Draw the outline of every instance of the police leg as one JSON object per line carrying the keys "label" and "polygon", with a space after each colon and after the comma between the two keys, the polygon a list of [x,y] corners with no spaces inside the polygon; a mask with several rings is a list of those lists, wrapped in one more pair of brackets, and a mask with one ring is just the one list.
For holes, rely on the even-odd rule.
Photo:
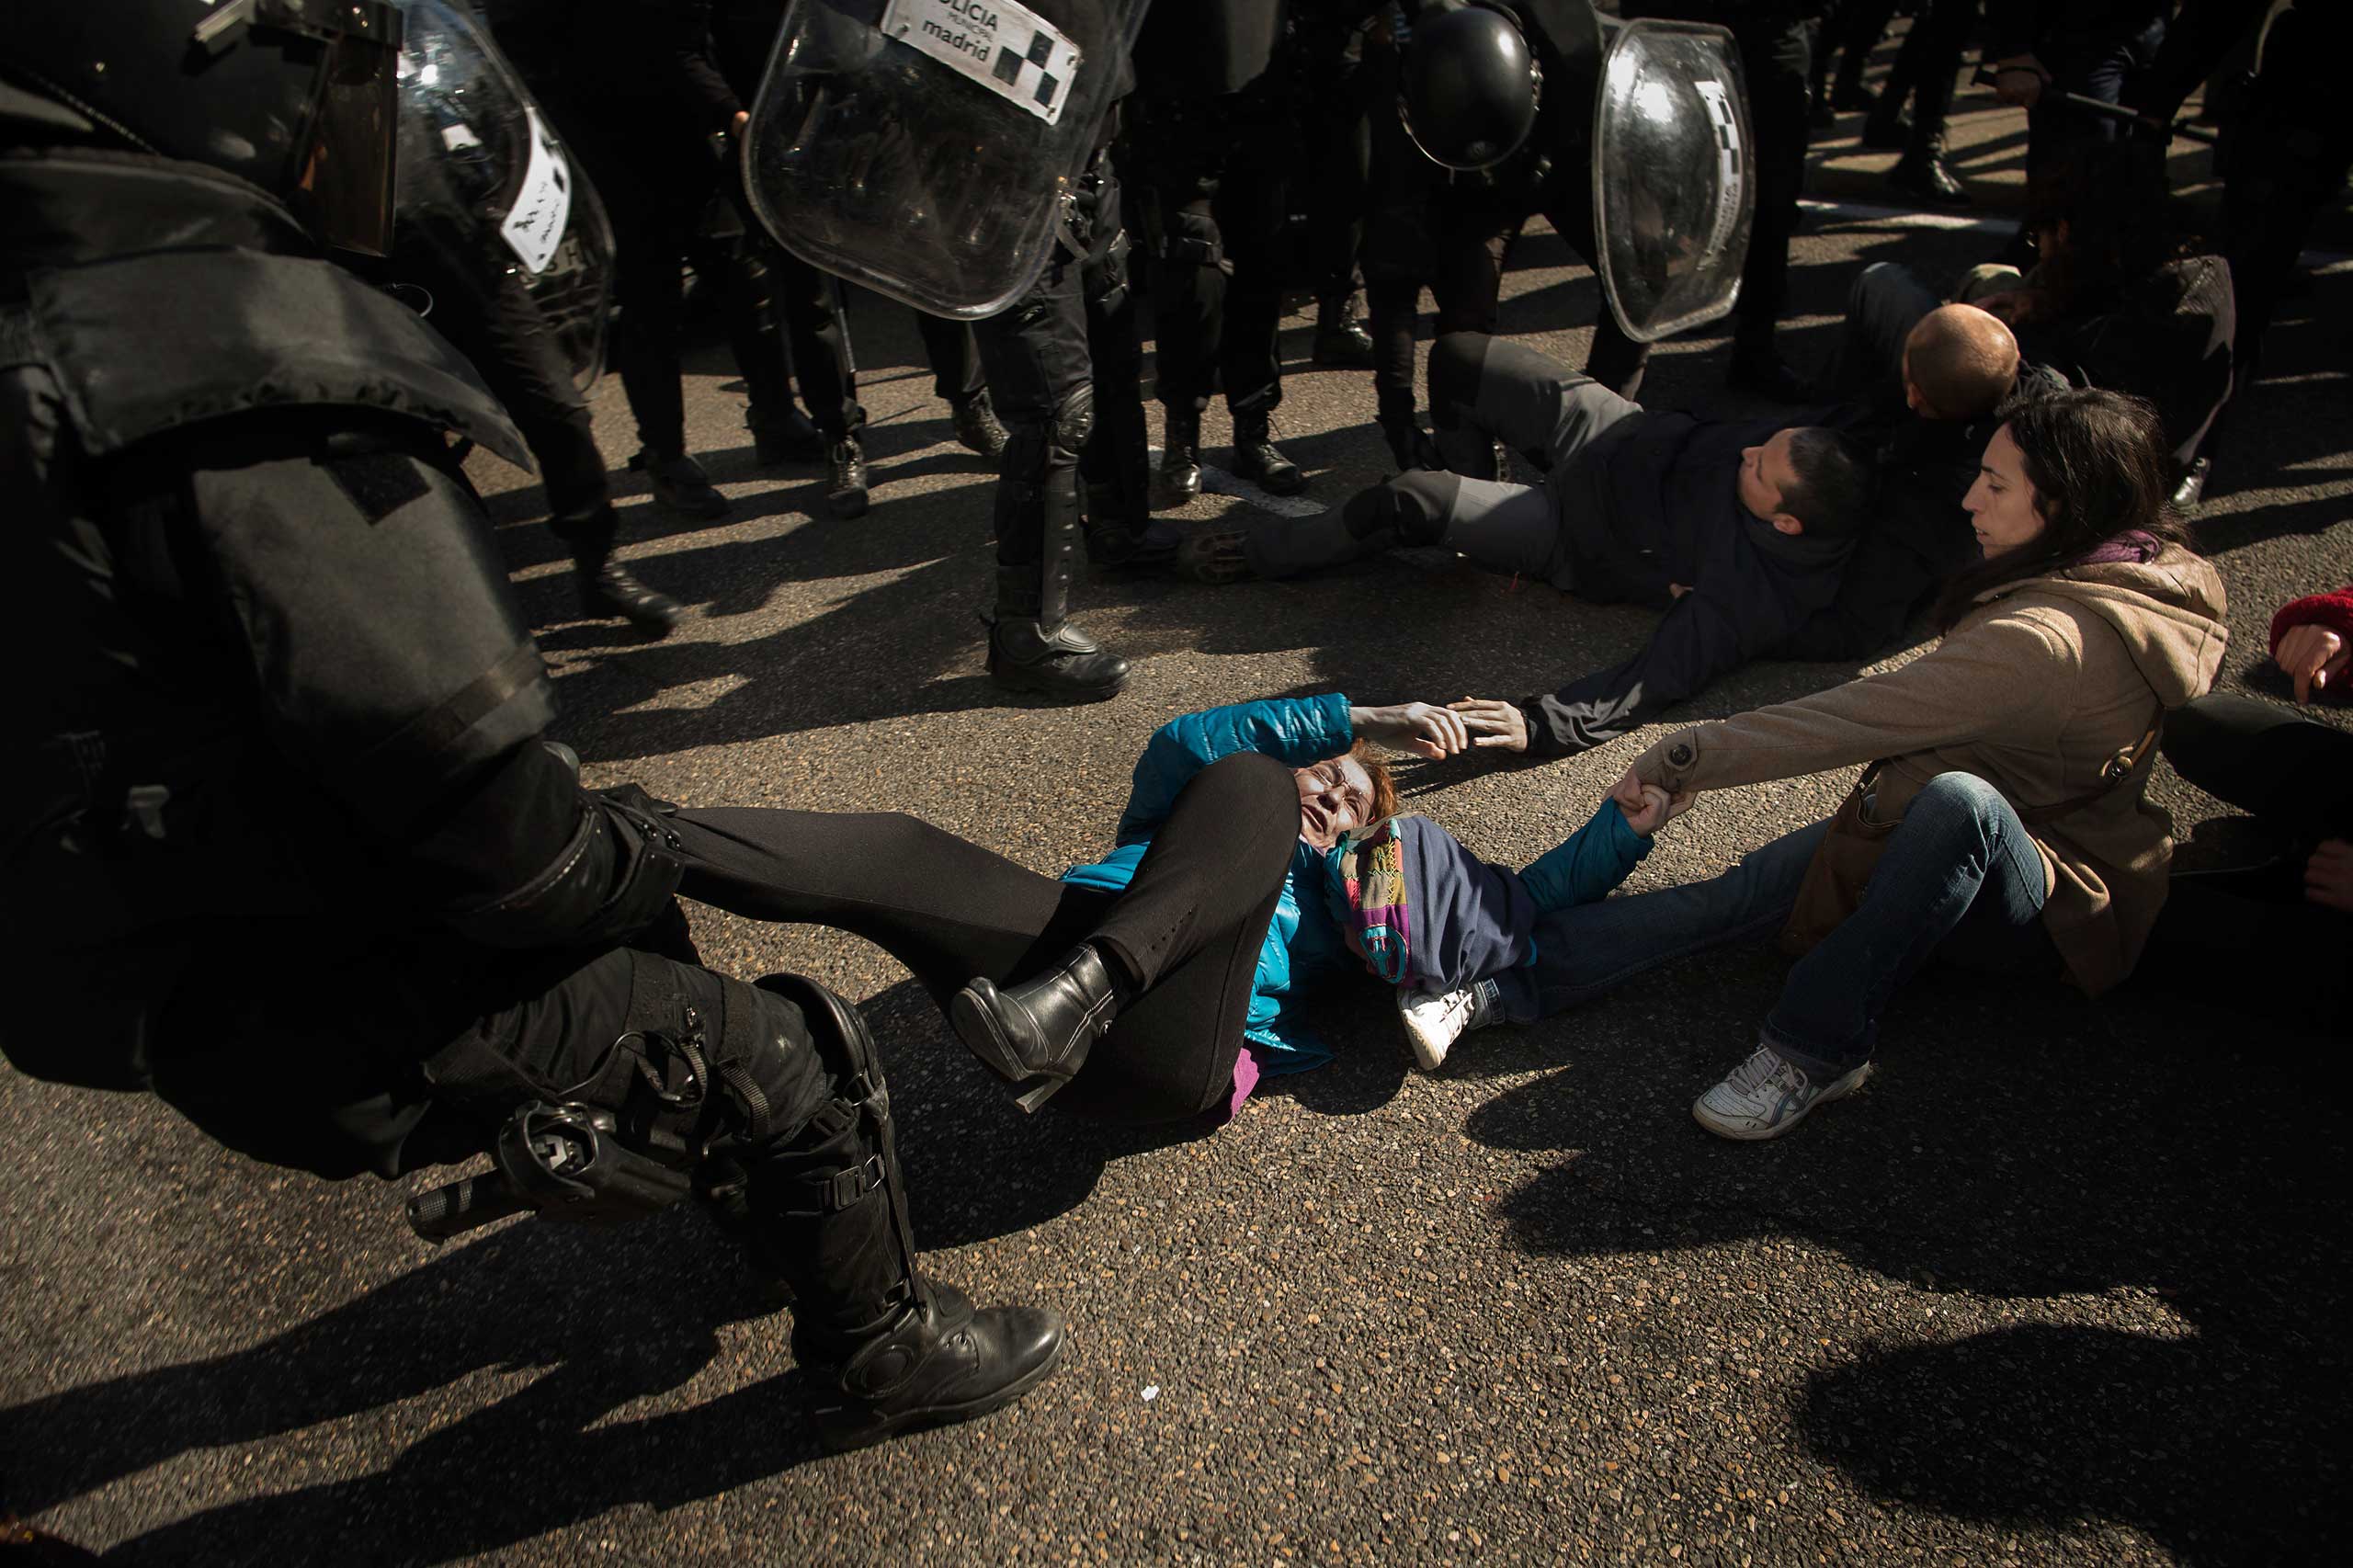
{"label": "police leg", "polygon": [[1094,414],[1094,427],[1080,453],[1087,554],[1091,562],[1103,566],[1157,567],[1173,561],[1179,540],[1173,526],[1156,523],[1151,514],[1149,436],[1140,389],[1142,364],[1133,290],[1129,273],[1130,238],[1119,222],[1118,186],[1106,174],[1095,196],[1097,224],[1115,226],[1108,240],[1097,233],[1093,256],[1083,274]]}
{"label": "police leg", "polygon": [[1230,267],[1212,208],[1219,189],[1209,128],[1179,110],[1154,105],[1138,129],[1139,140],[1148,152],[1142,180],[1155,327],[1157,393],[1164,408],[1164,451],[1159,472],[1159,499],[1163,505],[1182,506],[1199,494],[1199,418],[1216,390]]}
{"label": "police leg", "polygon": [[[775,1021],[801,1023],[830,1083],[830,1096],[808,1121],[790,1133],[753,1127],[733,1153],[744,1169],[744,1223],[796,1293],[794,1348],[812,1384],[811,1409],[823,1441],[836,1451],[870,1445],[904,1429],[973,1417],[1017,1400],[1050,1374],[1061,1356],[1063,1323],[1052,1311],[1013,1305],[978,1310],[961,1290],[924,1277],[918,1268],[894,1143],[889,1093],[873,1040],[860,1014],[845,1000],[801,976],[778,975],[758,983]],[[790,1034],[771,1034],[772,1050],[789,1050]]]}
{"label": "police leg", "polygon": [[988,673],[1002,686],[1062,700],[1097,701],[1116,695],[1128,680],[1129,665],[1068,623],[1069,597],[1081,535],[1077,462],[1093,426],[1093,390],[1088,361],[1082,261],[1065,251],[1058,255],[1036,286],[1008,311],[975,324],[988,379],[1009,434],[995,498],[998,558],[996,597],[987,659]]}
{"label": "police leg", "polygon": [[650,631],[665,632],[685,617],[678,601],[643,583],[613,558],[619,530],[603,459],[595,442],[588,408],[574,383],[563,351],[542,312],[517,277],[498,274],[486,301],[454,278],[437,288],[436,324],[473,363],[516,420],[540,466],[551,515],[549,527],[573,554],[581,608],[591,616],[623,618]]}
{"label": "police leg", "polygon": [[1254,137],[1229,151],[1215,207],[1216,221],[1232,264],[1220,354],[1221,378],[1233,417],[1234,472],[1276,495],[1297,495],[1308,487],[1309,476],[1273,443],[1272,416],[1281,399],[1279,342],[1282,289],[1276,248],[1288,207],[1283,168],[1265,159],[1260,142],[1279,143],[1294,132],[1279,119],[1269,119],[1263,137]]}
{"label": "police leg", "polygon": [[780,252],[754,220],[746,219],[745,233],[734,242],[726,301],[728,331],[733,354],[745,381],[747,403],[744,421],[753,438],[756,462],[765,468],[790,461],[812,461],[823,453],[824,444],[817,427],[792,400],[791,377],[795,371],[806,381],[811,368],[797,359],[781,327],[788,310],[786,271]]}
{"label": "police leg", "polygon": [[547,1218],[594,1222],[625,1221],[663,1206],[692,1185],[762,1268],[793,1290],[795,1354],[810,1381],[810,1410],[828,1447],[856,1448],[911,1426],[964,1418],[1006,1403],[1042,1379],[1060,1354],[1061,1324],[1056,1314],[1020,1307],[976,1311],[961,1293],[918,1273],[892,1138],[887,1087],[862,1018],[846,1001],[800,977],[774,976],[756,987],[645,953],[616,949],[588,961],[546,992],[489,1019],[428,1063],[437,1098],[481,1111],[519,1108],[495,1139],[500,1167]]}

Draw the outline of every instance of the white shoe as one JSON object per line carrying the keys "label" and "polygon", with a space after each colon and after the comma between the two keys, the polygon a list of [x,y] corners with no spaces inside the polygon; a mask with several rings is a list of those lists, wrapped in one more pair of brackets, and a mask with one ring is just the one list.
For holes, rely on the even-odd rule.
{"label": "white shoe", "polygon": [[1709,1131],[1727,1139],[1752,1141],[1772,1139],[1790,1130],[1816,1106],[1844,1096],[1860,1085],[1871,1073],[1871,1063],[1864,1063],[1826,1083],[1815,1084],[1804,1071],[1762,1044],[1745,1062],[1692,1104],[1694,1119]]}
{"label": "white shoe", "polygon": [[1503,1020],[1499,984],[1489,978],[1455,991],[1441,993],[1413,987],[1400,987],[1396,993],[1397,1005],[1412,1052],[1422,1071],[1432,1074],[1441,1066],[1453,1043],[1464,1033]]}

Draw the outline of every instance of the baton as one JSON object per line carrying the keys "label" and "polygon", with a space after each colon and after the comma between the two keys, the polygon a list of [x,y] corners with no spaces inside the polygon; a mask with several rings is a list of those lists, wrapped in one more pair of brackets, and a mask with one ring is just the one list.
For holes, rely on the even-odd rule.
{"label": "baton", "polygon": [[[2140,121],[2143,117],[2132,108],[2082,94],[2055,89],[2045,76],[2044,97],[2055,97],[2069,106],[2116,119]],[[2187,121],[2177,121],[2165,127],[2168,134],[2210,146],[2217,145],[2220,138],[2216,132],[2195,128]],[[1972,78],[1972,85],[1995,85],[1997,82],[1997,73],[1981,65]],[[2028,69],[2019,65],[2011,69],[2021,71]]]}

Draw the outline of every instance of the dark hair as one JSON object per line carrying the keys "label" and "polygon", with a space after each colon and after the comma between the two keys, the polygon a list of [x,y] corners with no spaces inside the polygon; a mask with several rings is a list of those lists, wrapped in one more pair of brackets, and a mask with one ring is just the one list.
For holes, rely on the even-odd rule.
{"label": "dark hair", "polygon": [[2143,399],[2099,388],[2025,393],[2005,404],[1997,415],[2020,453],[2034,510],[2046,525],[2044,532],[2023,547],[1984,562],[1949,579],[1939,597],[1934,619],[1939,631],[1949,630],[1988,590],[2075,565],[2120,535],[2142,535],[2152,548],[2187,542],[2187,532],[2170,512],[2170,469],[2155,409]]}
{"label": "dark hair", "polygon": [[1828,538],[1848,535],[1861,528],[1872,493],[1872,469],[1869,449],[1845,433],[1824,426],[1792,427],[1788,450],[1795,480],[1781,494],[1781,510],[1798,518],[1809,535]]}

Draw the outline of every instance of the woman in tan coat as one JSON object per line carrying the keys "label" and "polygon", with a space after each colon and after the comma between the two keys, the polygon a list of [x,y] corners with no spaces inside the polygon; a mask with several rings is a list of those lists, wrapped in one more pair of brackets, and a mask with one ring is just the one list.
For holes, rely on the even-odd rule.
{"label": "woman in tan coat", "polygon": [[[1763,1026],[1759,1049],[1693,1107],[1703,1126],[1732,1139],[1773,1138],[1866,1076],[1881,1009],[1929,956],[2010,976],[2064,975],[2095,995],[2129,973],[2165,894],[2171,823],[2143,797],[2162,714],[2207,692],[2226,646],[2222,588],[2211,566],[2186,549],[2165,510],[2166,475],[2156,420],[2147,403],[2112,392],[2076,390],[2020,405],[1991,439],[1966,505],[1985,560],[1949,585],[1937,608],[1942,642],[1903,667],[1795,701],[1674,733],[1641,755],[1612,793],[1631,801],[1645,784],[1683,795],[1875,762],[1842,818],[1789,834],[1710,882],[1568,909],[1540,931],[1539,994],[1548,1012],[1593,997],[1645,968],[1722,941],[1783,929],[1803,951]],[[1807,872],[1828,838],[1824,864],[1849,869],[1843,898]]]}

